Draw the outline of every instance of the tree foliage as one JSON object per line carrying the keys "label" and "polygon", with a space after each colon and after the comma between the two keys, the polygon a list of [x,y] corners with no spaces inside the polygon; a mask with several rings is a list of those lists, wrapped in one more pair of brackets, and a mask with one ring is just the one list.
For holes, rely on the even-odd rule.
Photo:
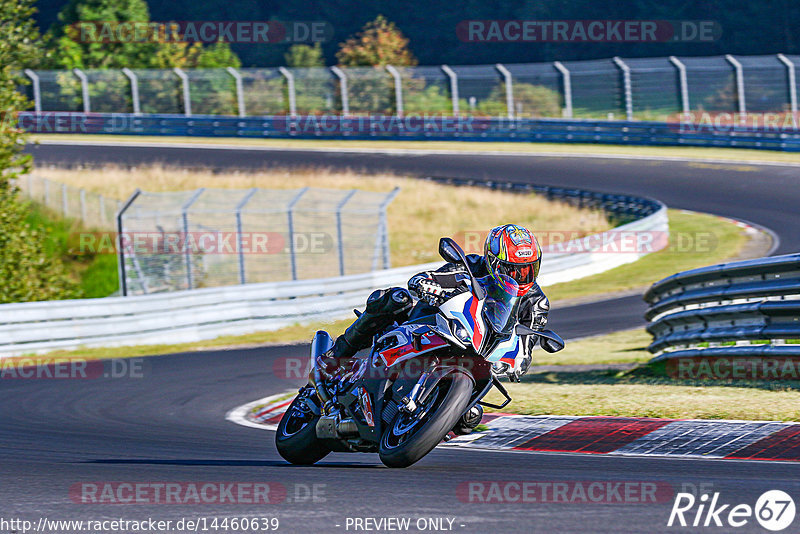
{"label": "tree foliage", "polygon": [[409,41],[397,27],[380,14],[376,19],[366,24],[361,32],[342,43],[336,55],[340,65],[350,67],[387,65],[402,66],[409,66],[416,65],[417,61],[409,48]]}
{"label": "tree foliage", "polygon": [[[24,132],[15,128],[12,121],[4,120],[0,129],[0,303],[63,298],[75,295],[76,287],[69,277],[63,264],[57,259],[50,258],[46,251],[45,236],[33,230],[26,222],[27,206],[20,201],[14,180],[30,170],[30,156],[22,154],[25,140]],[[34,26],[32,0],[0,0],[0,13],[4,14],[0,28],[0,108],[6,118],[30,106],[28,102],[16,88],[25,82],[19,78],[17,72],[38,60],[37,32]]]}
{"label": "tree foliage", "polygon": [[321,67],[325,66],[325,61],[323,55],[321,44],[318,42],[312,46],[301,44],[297,44],[290,47],[288,51],[284,56],[287,67],[302,68]]}
{"label": "tree foliage", "polygon": [[[51,68],[64,69],[79,68],[83,69],[156,68],[206,68],[239,67],[241,63],[229,44],[221,41],[205,47],[201,42],[184,42],[173,39],[160,39],[157,32],[141,33],[142,38],[116,39],[104,39],[101,24],[108,23],[113,27],[120,23],[150,23],[150,14],[146,0],[70,0],[58,15],[58,23],[53,25],[44,37],[49,49],[48,64]],[[179,36],[177,31],[171,35]],[[94,25],[85,23],[99,23]]]}

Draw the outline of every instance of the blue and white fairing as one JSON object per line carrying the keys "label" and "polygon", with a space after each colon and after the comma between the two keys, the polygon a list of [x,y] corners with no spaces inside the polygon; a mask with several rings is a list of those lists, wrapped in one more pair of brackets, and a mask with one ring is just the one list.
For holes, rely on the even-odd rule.
{"label": "blue and white fairing", "polygon": [[516,358],[520,355],[520,341],[514,330],[519,301],[517,284],[510,278],[502,277],[502,283],[498,283],[494,278],[488,276],[477,280],[486,292],[486,297],[482,300],[477,299],[472,291],[464,292],[455,296],[439,306],[441,312],[448,318],[458,323],[463,331],[457,331],[456,335],[463,340],[469,340],[474,350],[488,361],[493,363],[503,361],[514,367]]}

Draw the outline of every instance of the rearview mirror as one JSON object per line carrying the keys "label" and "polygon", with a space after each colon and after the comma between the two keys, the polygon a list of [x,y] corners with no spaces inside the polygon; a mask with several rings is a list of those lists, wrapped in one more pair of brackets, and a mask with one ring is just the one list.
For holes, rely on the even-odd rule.
{"label": "rearview mirror", "polygon": [[553,353],[560,351],[565,347],[565,341],[557,334],[550,330],[534,330],[524,325],[516,325],[515,332],[518,335],[535,335],[539,337],[540,345],[546,352]]}
{"label": "rearview mirror", "polygon": [[457,243],[452,238],[446,237],[440,238],[439,247],[439,254],[444,260],[450,263],[464,264],[464,255]]}

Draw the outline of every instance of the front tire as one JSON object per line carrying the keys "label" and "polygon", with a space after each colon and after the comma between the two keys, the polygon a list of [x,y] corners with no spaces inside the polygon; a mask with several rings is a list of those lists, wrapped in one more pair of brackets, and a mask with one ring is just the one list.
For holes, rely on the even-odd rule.
{"label": "front tire", "polygon": [[461,371],[454,371],[441,379],[435,387],[423,408],[426,412],[421,419],[415,420],[402,411],[398,413],[386,429],[381,439],[379,450],[380,459],[387,467],[398,468],[407,467],[418,461],[432,450],[447,434],[455,425],[469,404],[473,387],[472,378]]}
{"label": "front tire", "polygon": [[328,455],[331,451],[316,435],[316,423],[318,418],[306,403],[310,402],[301,395],[294,399],[279,423],[276,435],[276,446],[279,453],[285,460],[296,465],[311,465]]}

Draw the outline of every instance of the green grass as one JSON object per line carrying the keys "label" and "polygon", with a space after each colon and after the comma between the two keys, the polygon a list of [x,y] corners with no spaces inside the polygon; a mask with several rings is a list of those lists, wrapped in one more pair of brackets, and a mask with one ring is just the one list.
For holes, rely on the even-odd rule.
{"label": "green grass", "polygon": [[502,142],[410,141],[283,139],[260,139],[184,137],[60,134],[36,134],[30,136],[32,142],[40,140],[84,140],[100,142],[177,143],[213,144],[282,148],[356,148],[466,151],[465,152],[487,151],[544,153],[629,155],[643,157],[667,157],[687,159],[710,159],[736,161],[800,163],[796,154],[777,151],[731,148],[673,147],[585,144]]}
{"label": "green grass", "polygon": [[632,363],[645,363],[653,356],[645,349],[651,343],[651,337],[643,328],[637,329],[621,331],[610,334],[585,338],[575,341],[568,342],[566,346],[562,351],[552,354],[538,350],[534,353],[533,365],[576,365],[599,364]]}
{"label": "green grass", "polygon": [[48,255],[58,257],[65,263],[72,278],[79,282],[81,296],[85,298],[104,297],[113,293],[119,289],[116,256],[111,254],[77,254],[74,245],[78,233],[86,230],[76,220],[65,219],[45,208],[35,204],[31,204],[31,209],[26,220],[32,227],[37,229],[47,236],[45,243],[45,250]]}
{"label": "green grass", "polygon": [[[748,239],[743,230],[730,222],[715,216],[678,210],[669,210],[670,244],[663,250],[649,254],[638,260],[595,275],[546,287],[545,292],[552,301],[610,293],[648,286],[654,282],[678,272],[703,266],[716,264],[736,257]],[[546,265],[547,259],[545,254],[543,261]]]}

